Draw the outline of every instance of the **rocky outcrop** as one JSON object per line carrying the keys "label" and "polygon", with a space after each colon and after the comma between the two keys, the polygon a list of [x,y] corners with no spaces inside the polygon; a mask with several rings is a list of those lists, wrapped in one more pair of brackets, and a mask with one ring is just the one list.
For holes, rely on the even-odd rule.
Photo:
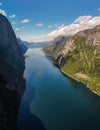
{"label": "rocky outcrop", "polygon": [[54,58],[55,59],[60,55],[62,55],[61,52],[62,51],[64,46],[65,46],[67,39],[68,38],[63,36],[60,36],[56,37],[52,42],[51,40],[51,44],[43,49],[43,51],[47,54],[45,55],[50,56]]}
{"label": "rocky outcrop", "polygon": [[50,47],[45,49],[46,54],[49,56],[53,57],[53,60],[56,65],[59,66],[62,71],[63,72],[73,78],[83,83],[89,87],[92,91],[99,95],[100,95],[100,25],[99,25],[92,29],[88,29],[83,31],[81,31],[74,35],[69,37],[61,37],[56,40],[57,38],[53,41]]}
{"label": "rocky outcrop", "polygon": [[17,120],[18,110],[20,103],[21,98],[23,93],[25,89],[25,81],[23,77],[23,73],[25,68],[24,58],[17,42],[17,40],[14,32],[9,22],[4,16],[0,14],[0,130],[17,130]]}

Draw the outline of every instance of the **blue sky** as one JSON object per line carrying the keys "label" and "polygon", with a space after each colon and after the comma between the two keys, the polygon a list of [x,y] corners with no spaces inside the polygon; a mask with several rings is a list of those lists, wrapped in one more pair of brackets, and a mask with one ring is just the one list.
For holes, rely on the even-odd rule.
{"label": "blue sky", "polygon": [[80,16],[89,15],[94,16],[92,17],[99,16],[100,16],[100,10],[99,12],[100,4],[100,0],[11,0],[13,1],[7,0],[0,0],[0,9],[4,11],[12,24],[15,31],[17,35],[18,36],[25,40],[29,40],[32,38],[49,33],[56,29],[63,24],[66,26],[67,25],[71,24],[74,20]]}

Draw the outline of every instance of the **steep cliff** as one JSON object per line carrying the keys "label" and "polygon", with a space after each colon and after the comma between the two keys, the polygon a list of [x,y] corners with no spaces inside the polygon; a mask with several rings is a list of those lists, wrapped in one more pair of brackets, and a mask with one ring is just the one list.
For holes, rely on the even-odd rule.
{"label": "steep cliff", "polygon": [[25,81],[23,77],[23,73],[25,68],[24,62],[24,58],[17,42],[17,40],[14,32],[9,22],[4,16],[0,14],[0,130],[17,130],[17,118],[18,110],[20,102],[20,100],[25,88]]}
{"label": "steep cliff", "polygon": [[45,49],[45,52],[54,59],[54,63],[58,66],[59,66],[62,71],[63,72],[73,78],[87,85],[91,90],[99,95],[100,95],[100,25],[99,25],[92,29],[89,29],[79,32],[73,36],[69,37],[63,37],[57,40],[56,41],[57,37],[53,42],[53,43],[49,48]]}
{"label": "steep cliff", "polygon": [[60,36],[58,37],[56,37],[52,42],[51,40],[51,44],[47,47],[46,47],[43,49],[45,53],[49,56],[52,56],[54,59],[58,57],[61,52],[64,48],[67,38],[68,37]]}

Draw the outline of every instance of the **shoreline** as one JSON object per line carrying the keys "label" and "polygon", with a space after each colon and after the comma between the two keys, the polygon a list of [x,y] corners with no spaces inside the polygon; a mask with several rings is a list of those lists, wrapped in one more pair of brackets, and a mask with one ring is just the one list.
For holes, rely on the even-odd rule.
{"label": "shoreline", "polygon": [[90,89],[91,88],[87,85],[89,84],[86,84],[80,81],[79,79],[75,78],[62,70],[63,69],[59,68],[62,73],[63,74],[68,77],[73,79],[74,80],[75,80],[80,83],[84,84],[86,87],[87,88],[93,93],[99,96],[100,96],[98,93]]}
{"label": "shoreline", "polygon": [[[85,88],[87,88],[93,93],[100,97],[100,93],[99,95],[96,91],[94,91],[90,88],[88,84],[86,84],[78,79],[79,78],[76,78],[69,74],[63,71],[60,66],[57,65],[59,64],[54,64],[57,62],[54,63],[54,61],[52,57],[53,56],[46,55],[46,57],[49,57],[52,62],[52,65],[53,63],[58,69],[59,67],[59,69],[64,76],[65,74],[65,76],[70,78],[80,83],[81,83],[87,87]],[[44,53],[46,54],[45,51]]]}

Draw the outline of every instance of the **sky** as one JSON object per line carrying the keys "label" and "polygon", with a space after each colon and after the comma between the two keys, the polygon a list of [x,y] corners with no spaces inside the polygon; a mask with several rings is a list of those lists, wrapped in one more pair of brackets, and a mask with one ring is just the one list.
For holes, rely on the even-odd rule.
{"label": "sky", "polygon": [[[100,20],[100,0],[11,0],[0,0],[0,13],[3,13],[9,20],[10,21],[17,36],[24,40],[31,41],[31,40],[36,41],[50,39],[48,38],[52,39],[52,37],[60,34],[68,31],[72,33],[74,28],[74,33],[80,30],[85,28],[85,24],[87,28],[97,24],[99,24]],[[84,24],[84,28],[82,22],[82,20]],[[81,23],[81,27],[80,25]]]}

